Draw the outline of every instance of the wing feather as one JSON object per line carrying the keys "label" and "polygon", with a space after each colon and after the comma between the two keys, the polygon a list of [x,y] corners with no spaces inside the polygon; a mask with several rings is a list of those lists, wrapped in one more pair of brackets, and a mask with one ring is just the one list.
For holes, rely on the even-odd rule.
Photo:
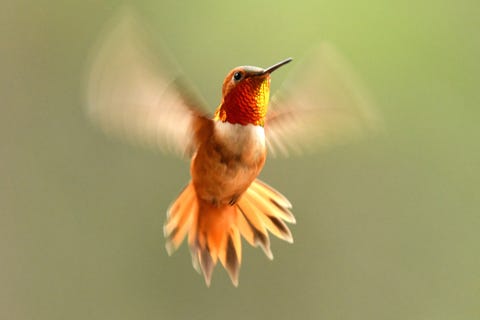
{"label": "wing feather", "polygon": [[122,12],[111,24],[104,36],[100,39],[98,47],[94,50],[90,64],[87,82],[87,112],[91,119],[103,129],[106,133],[124,137],[130,141],[166,151],[172,151],[181,156],[190,156],[196,148],[195,132],[202,126],[210,121],[198,107],[203,104],[176,81],[169,71],[168,59],[155,59],[146,47],[146,34],[138,25],[132,13]]}
{"label": "wing feather", "polygon": [[324,43],[313,51],[311,55],[301,63],[286,82],[283,88],[272,98],[272,105],[265,122],[266,143],[273,155],[287,155],[336,143],[355,138],[378,129],[380,122],[367,91],[343,58],[331,45]]}

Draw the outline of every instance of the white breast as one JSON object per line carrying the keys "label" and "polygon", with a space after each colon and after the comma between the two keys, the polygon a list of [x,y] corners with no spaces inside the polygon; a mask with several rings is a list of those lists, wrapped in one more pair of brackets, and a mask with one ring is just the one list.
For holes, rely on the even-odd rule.
{"label": "white breast", "polygon": [[265,148],[265,135],[263,127],[250,124],[249,125],[233,124],[226,122],[217,121],[215,124],[215,133],[220,141],[224,142],[225,147],[235,154],[244,154],[246,149],[254,154],[256,153],[262,154]]}

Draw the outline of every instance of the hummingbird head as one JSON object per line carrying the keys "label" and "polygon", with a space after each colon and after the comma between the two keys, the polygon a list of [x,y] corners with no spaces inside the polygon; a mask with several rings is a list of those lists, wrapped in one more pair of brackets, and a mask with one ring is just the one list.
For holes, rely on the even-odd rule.
{"label": "hummingbird head", "polygon": [[214,118],[217,120],[234,124],[240,124],[244,125],[251,124],[263,126],[266,113],[268,108],[270,88],[270,74],[275,70],[293,60],[288,58],[266,69],[250,66],[243,66],[235,68],[229,72],[224,81],[222,91],[222,102],[216,112]]}

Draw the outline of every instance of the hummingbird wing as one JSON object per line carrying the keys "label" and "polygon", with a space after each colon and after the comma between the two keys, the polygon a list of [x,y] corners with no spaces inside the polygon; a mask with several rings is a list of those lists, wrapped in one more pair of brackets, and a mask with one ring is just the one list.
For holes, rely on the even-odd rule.
{"label": "hummingbird wing", "polygon": [[172,77],[168,71],[168,63],[161,66],[158,62],[170,61],[174,59],[155,59],[146,47],[145,32],[136,24],[136,20],[131,13],[124,11],[114,20],[101,39],[91,59],[87,81],[87,110],[89,117],[107,133],[124,137],[131,141],[167,151],[172,151],[181,156],[190,156],[196,148],[196,136],[200,129],[212,121],[201,111],[199,99]]}
{"label": "hummingbird wing", "polygon": [[285,82],[284,86],[272,99],[271,109],[267,114],[265,124],[265,130],[267,146],[273,155],[287,155],[321,147],[355,138],[379,128],[380,121],[366,90],[346,62],[331,45],[324,43],[313,51],[293,72],[292,76]]}

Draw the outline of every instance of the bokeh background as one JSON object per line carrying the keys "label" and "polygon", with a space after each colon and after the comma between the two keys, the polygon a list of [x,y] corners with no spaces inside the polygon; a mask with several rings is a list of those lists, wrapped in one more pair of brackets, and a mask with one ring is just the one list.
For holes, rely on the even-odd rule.
{"label": "bokeh background", "polygon": [[[268,161],[261,178],[282,191],[293,202],[298,224],[292,227],[295,240],[293,246],[273,238],[274,261],[267,260],[259,249],[245,248],[239,288],[234,288],[223,270],[216,268],[211,288],[206,288],[202,278],[192,270],[188,249],[184,246],[172,257],[167,256],[161,231],[166,208],[189,178],[188,163],[171,156],[144,150],[104,136],[85,118],[83,85],[87,56],[106,22],[116,13],[123,1],[2,1],[0,13],[0,319],[417,319],[480,319],[480,127],[480,61],[480,5],[475,1],[294,1],[285,4],[278,1],[138,1],[132,4],[146,26],[164,42],[213,108],[219,102],[221,81],[228,70],[237,65],[248,64],[267,66],[287,56],[300,57],[317,42],[328,39],[348,58],[371,89],[385,123],[385,134],[306,156]],[[273,83],[275,89],[289,72],[276,72]]]}

